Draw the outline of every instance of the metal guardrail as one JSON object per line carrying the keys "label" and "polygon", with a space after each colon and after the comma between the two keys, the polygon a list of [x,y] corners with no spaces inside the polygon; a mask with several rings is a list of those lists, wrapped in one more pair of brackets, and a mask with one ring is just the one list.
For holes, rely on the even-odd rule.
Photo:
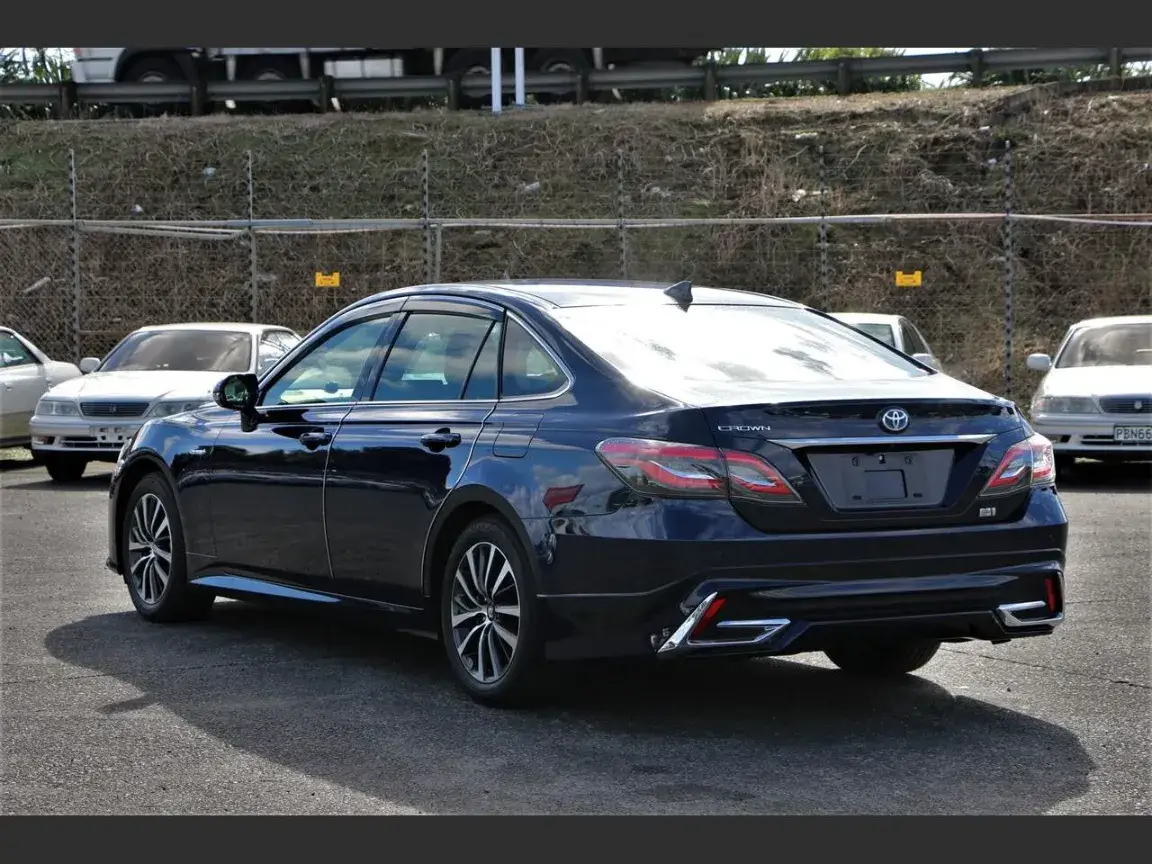
{"label": "metal guardrail", "polygon": [[[848,93],[853,80],[882,76],[971,72],[975,84],[990,72],[1067,68],[1071,66],[1109,66],[1114,77],[1121,77],[1124,63],[1152,61],[1152,48],[1060,48],[979,50],[943,54],[748,64],[689,66],[682,68],[633,68],[525,74],[525,93],[575,92],[577,101],[583,101],[590,92],[642,90],[682,87],[703,87],[705,99],[716,99],[718,87],[806,80],[836,80],[840,93]],[[394,78],[281,80],[123,83],[0,84],[0,103],[54,105],[66,117],[79,105],[108,104],[190,104],[197,114],[209,103],[311,101],[326,111],[330,99],[366,99],[447,96],[451,106],[457,104],[460,95],[483,97],[491,92],[491,77],[476,75],[463,77],[415,76]],[[505,75],[502,92],[513,95],[515,85],[511,75]]]}

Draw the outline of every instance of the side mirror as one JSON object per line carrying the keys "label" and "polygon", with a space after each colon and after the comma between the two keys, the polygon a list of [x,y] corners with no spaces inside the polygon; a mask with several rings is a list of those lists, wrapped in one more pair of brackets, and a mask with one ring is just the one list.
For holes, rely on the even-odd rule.
{"label": "side mirror", "polygon": [[913,359],[921,363],[939,371],[939,366],[935,358],[931,354],[923,353],[915,353],[912,355]]}
{"label": "side mirror", "polygon": [[80,362],[78,366],[82,374],[87,374],[95,370],[100,365],[100,359],[93,357],[85,357]]}
{"label": "side mirror", "polygon": [[1042,353],[1033,353],[1027,357],[1026,364],[1028,369],[1039,372],[1047,372],[1052,366],[1052,361],[1049,355]]}
{"label": "side mirror", "polygon": [[250,373],[229,375],[217,383],[213,390],[213,400],[219,407],[247,414],[255,414],[255,406],[258,395],[257,384],[257,377]]}

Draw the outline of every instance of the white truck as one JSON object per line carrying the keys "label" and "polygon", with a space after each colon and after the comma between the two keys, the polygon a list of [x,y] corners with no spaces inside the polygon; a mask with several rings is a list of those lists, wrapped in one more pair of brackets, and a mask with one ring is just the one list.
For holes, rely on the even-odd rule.
{"label": "white truck", "polygon": [[[196,64],[203,61],[210,80],[311,79],[324,75],[334,78],[381,78],[411,76],[491,75],[491,48],[419,48],[413,49],[354,47],[239,48],[139,47],[135,48],[73,48],[72,77],[78,83],[147,82],[172,82],[196,79]],[[525,48],[525,72],[574,72],[637,66],[688,66],[714,48],[593,48]],[[501,65],[506,75],[514,66],[513,48],[502,49]]]}

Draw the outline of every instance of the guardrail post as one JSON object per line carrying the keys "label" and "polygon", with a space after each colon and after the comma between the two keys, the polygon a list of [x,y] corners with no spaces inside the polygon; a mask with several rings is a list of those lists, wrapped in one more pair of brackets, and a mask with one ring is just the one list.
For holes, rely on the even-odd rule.
{"label": "guardrail post", "polygon": [[211,105],[208,94],[208,65],[206,59],[200,54],[192,59],[191,67],[193,75],[189,83],[190,87],[190,115],[195,116],[202,116],[210,111]]}
{"label": "guardrail post", "polygon": [[81,249],[81,235],[78,217],[78,181],[74,148],[70,153],[68,185],[71,209],[71,230],[72,273],[73,281],[71,319],[73,360],[78,364],[82,356],[82,342],[81,319],[82,308]]}
{"label": "guardrail post", "polygon": [[328,75],[320,75],[317,80],[317,85],[319,90],[318,103],[318,108],[321,113],[326,113],[331,111],[334,94],[334,79]]}
{"label": "guardrail post", "polygon": [[985,66],[984,53],[982,49],[976,48],[969,52],[970,56],[971,82],[973,87],[983,87],[985,83]]}
{"label": "guardrail post", "polygon": [[851,86],[851,71],[849,62],[845,60],[841,60],[838,65],[837,74],[837,91],[839,95],[849,95]]}
{"label": "guardrail post", "polygon": [[57,109],[59,119],[71,119],[78,116],[78,96],[76,83],[71,80],[60,83],[60,91]]}
{"label": "guardrail post", "polygon": [[575,95],[575,103],[579,105],[588,102],[589,92],[588,69],[580,69],[578,72],[578,77]]}
{"label": "guardrail post", "polygon": [[704,86],[703,93],[705,101],[716,101],[718,97],[717,67],[715,62],[710,60],[704,65]]}
{"label": "guardrail post", "polygon": [[447,109],[453,111],[459,110],[461,91],[461,81],[460,76],[453,76],[447,79]]}
{"label": "guardrail post", "polygon": [[1123,62],[1122,49],[1117,47],[1112,47],[1109,53],[1109,61],[1111,77],[1119,79],[1123,77]]}

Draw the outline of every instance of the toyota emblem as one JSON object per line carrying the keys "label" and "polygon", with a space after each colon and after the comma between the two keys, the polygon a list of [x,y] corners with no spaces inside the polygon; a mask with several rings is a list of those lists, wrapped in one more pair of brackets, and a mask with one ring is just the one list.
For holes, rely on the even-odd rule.
{"label": "toyota emblem", "polygon": [[907,411],[898,407],[892,407],[884,410],[881,414],[879,420],[880,426],[886,431],[890,433],[899,433],[903,431],[908,427],[910,418]]}

